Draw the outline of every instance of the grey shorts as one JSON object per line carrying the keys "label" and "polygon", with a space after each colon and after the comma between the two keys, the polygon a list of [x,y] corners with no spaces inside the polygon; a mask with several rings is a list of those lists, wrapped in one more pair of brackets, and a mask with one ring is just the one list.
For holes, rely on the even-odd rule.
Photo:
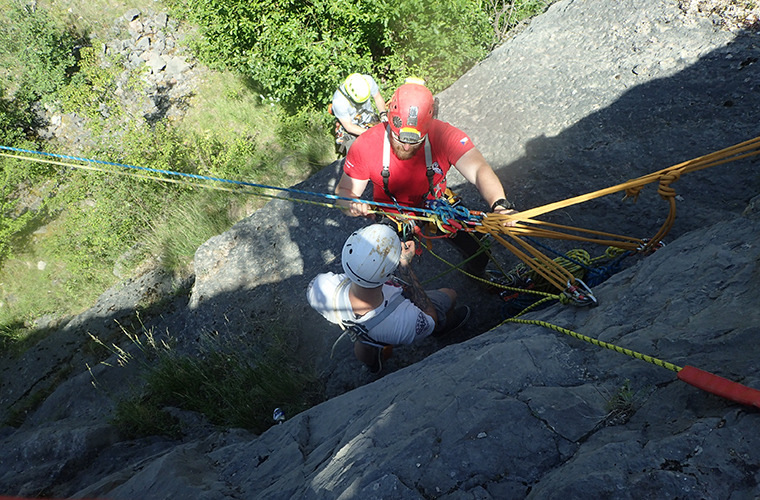
{"label": "grey shorts", "polygon": [[449,296],[443,292],[436,290],[426,291],[426,294],[433,304],[438,318],[438,324],[436,330],[440,330],[441,328],[445,327],[447,314],[452,306],[452,302]]}

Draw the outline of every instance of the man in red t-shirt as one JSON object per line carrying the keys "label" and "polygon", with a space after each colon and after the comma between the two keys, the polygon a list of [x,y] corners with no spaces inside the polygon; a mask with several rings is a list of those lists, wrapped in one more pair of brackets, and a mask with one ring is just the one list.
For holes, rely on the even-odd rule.
{"label": "man in red t-shirt", "polygon": [[[405,83],[393,93],[388,112],[388,123],[376,125],[356,139],[345,160],[344,171],[335,191],[337,195],[347,198],[360,198],[369,182],[373,183],[373,201],[423,209],[426,199],[441,198],[446,189],[446,174],[453,165],[469,182],[475,185],[492,212],[504,214],[514,213],[514,206],[506,200],[504,188],[491,167],[466,134],[450,124],[433,118],[434,99],[429,89],[419,83]],[[468,256],[479,250],[479,244],[469,234],[459,233],[451,241]],[[369,204],[340,199],[339,203],[350,216],[368,216]],[[486,254],[481,254],[467,264],[467,271],[482,277],[488,260]]]}

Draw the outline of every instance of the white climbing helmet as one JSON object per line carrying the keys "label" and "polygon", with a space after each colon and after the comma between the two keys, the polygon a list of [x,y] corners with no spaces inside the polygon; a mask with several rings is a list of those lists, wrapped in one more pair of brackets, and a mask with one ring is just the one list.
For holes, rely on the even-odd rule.
{"label": "white climbing helmet", "polygon": [[374,224],[356,231],[349,236],[344,245],[342,252],[342,264],[344,271],[351,281],[365,288],[372,288],[382,285],[392,274],[399,264],[401,252],[401,243],[397,234],[390,226],[382,224]]}
{"label": "white climbing helmet", "polygon": [[362,103],[368,100],[370,96],[370,85],[366,78],[361,74],[357,73],[353,73],[347,77],[344,83],[344,87],[347,93],[352,100],[357,103]]}

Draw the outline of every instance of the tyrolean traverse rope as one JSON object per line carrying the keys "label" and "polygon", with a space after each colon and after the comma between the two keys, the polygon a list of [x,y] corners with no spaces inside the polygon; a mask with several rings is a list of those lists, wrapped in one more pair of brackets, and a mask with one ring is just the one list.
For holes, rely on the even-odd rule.
{"label": "tyrolean traverse rope", "polygon": [[[629,252],[648,252],[660,245],[675,221],[676,209],[676,194],[672,184],[684,174],[760,154],[760,136],[708,155],[696,158],[609,188],[508,215],[470,211],[462,207],[455,207],[443,201],[428,208],[403,208],[402,212],[396,211],[403,207],[340,196],[177,172],[1,146],[0,156],[17,159],[106,172],[144,177],[164,182],[185,183],[230,191],[251,188],[254,195],[337,208],[336,204],[272,194],[272,190],[293,195],[319,197],[334,201],[343,200],[373,205],[370,212],[387,216],[397,221],[400,225],[410,221],[425,222],[434,227],[439,234],[452,235],[458,231],[486,233],[520,259],[523,263],[571,300],[574,294],[593,297],[590,289],[557,259],[551,259],[533,245],[533,238],[546,238],[595,243]],[[653,237],[645,240],[580,228],[547,223],[536,219],[540,215],[610,194],[624,191],[627,198],[637,199],[643,186],[659,181],[658,193],[669,205],[668,215],[662,226]],[[543,326],[584,341],[649,362],[676,372],[679,379],[706,391],[742,404],[760,407],[760,391],[690,366],[680,367],[661,360],[585,336],[546,322],[517,318],[545,300],[552,300],[561,296],[544,293],[545,297],[519,314],[504,321]],[[109,170],[104,167],[118,167],[132,172]],[[222,187],[218,184],[231,184],[237,188]],[[212,186],[199,181],[214,182]]]}

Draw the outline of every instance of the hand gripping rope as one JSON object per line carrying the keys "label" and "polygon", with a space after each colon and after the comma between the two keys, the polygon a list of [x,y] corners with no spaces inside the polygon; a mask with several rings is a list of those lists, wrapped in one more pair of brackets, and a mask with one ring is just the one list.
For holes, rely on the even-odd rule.
{"label": "hand gripping rope", "polygon": [[[0,153],[4,157],[144,178],[165,182],[190,184],[208,188],[311,204],[333,208],[342,208],[337,205],[271,194],[275,191],[369,204],[380,209],[370,212],[408,221],[417,220],[431,222],[447,236],[462,231],[487,233],[563,293],[566,301],[577,303],[597,303],[588,286],[557,262],[547,257],[524,239],[530,236],[596,243],[630,252],[647,252],[659,247],[675,220],[675,191],[671,185],[683,174],[760,154],[760,136],[722,150],[678,164],[660,171],[605,189],[509,215],[469,211],[452,203],[432,204],[430,208],[414,208],[404,207],[405,213],[389,213],[381,208],[399,209],[396,205],[299,190],[136,166],[2,146],[0,150],[59,159],[69,162],[5,153]],[[669,204],[669,214],[661,228],[654,237],[644,240],[585,229],[542,222],[534,217],[562,208],[625,190],[625,198],[636,200],[644,186],[659,180],[658,194]],[[505,321],[542,325],[602,347],[608,348],[676,371],[679,379],[711,393],[744,404],[760,408],[760,391],[747,387],[714,374],[690,366],[680,367],[543,322],[518,319],[514,317]],[[113,167],[156,175],[139,175],[116,170]],[[563,297],[548,294],[541,301]],[[196,181],[209,181],[217,184],[204,184]],[[220,186],[220,184],[233,184],[233,188]],[[526,312],[536,304],[522,311]]]}

